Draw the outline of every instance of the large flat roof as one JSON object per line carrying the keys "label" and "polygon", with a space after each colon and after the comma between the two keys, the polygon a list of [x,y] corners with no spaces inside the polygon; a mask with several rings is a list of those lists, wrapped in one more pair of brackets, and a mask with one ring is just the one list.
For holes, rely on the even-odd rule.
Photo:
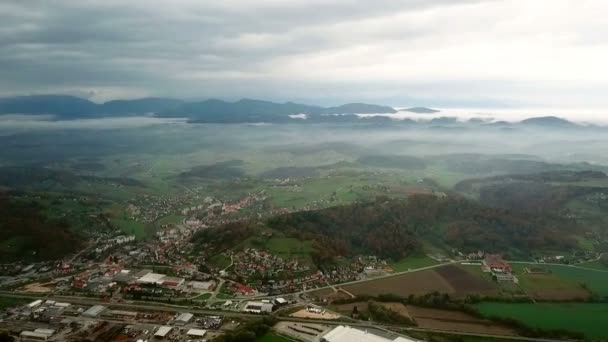
{"label": "large flat roof", "polygon": [[192,328],[194,329],[189,329],[186,334],[190,336],[194,336],[203,337],[206,333],[208,331],[201,329],[196,329]]}
{"label": "large flat roof", "polygon": [[88,316],[94,317],[97,316],[106,309],[106,307],[101,305],[94,305],[83,313],[83,315]]}
{"label": "large flat roof", "polygon": [[33,338],[43,340],[47,340],[49,336],[49,335],[41,333],[39,333],[31,331],[22,331],[20,335],[21,338]]}
{"label": "large flat roof", "polygon": [[176,319],[176,321],[181,321],[186,323],[190,321],[193,317],[194,315],[191,313],[181,313]]}
{"label": "large flat roof", "polygon": [[394,340],[389,339],[384,337],[373,334],[366,331],[346,326],[338,326],[332,330],[322,337],[321,341],[332,342],[414,342],[417,340],[409,339],[403,337],[399,337]]}
{"label": "large flat roof", "polygon": [[157,331],[155,334],[155,336],[161,337],[165,337],[172,329],[172,327],[168,326],[161,326]]}
{"label": "large flat roof", "polygon": [[152,273],[148,273],[137,280],[138,283],[149,283],[147,284],[158,283],[158,284],[162,283],[162,279],[166,276],[162,274]]}

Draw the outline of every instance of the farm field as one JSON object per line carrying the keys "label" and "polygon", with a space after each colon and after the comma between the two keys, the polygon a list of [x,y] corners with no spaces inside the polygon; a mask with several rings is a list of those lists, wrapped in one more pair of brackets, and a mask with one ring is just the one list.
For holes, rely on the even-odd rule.
{"label": "farm field", "polygon": [[447,266],[437,268],[436,271],[442,278],[446,280],[455,291],[456,295],[463,296],[470,294],[474,294],[493,295],[498,294],[499,290],[496,284],[494,283],[472,275],[464,270],[460,267],[455,265],[449,265]]}
{"label": "farm field", "polygon": [[361,301],[359,302],[349,303],[345,304],[331,305],[327,307],[331,310],[334,311],[346,316],[350,316],[353,311],[354,307],[356,307],[360,314],[361,313],[367,313],[368,311],[368,303],[365,301]]}
{"label": "farm field", "polygon": [[461,332],[498,335],[511,336],[516,336],[517,334],[514,330],[497,324],[488,320],[477,318],[463,312],[427,308],[412,306],[407,306],[407,310],[418,326],[422,328],[442,330],[456,332]]}
{"label": "farm field", "polygon": [[[327,308],[346,316],[351,316],[353,311],[354,307],[357,307],[358,313],[365,314],[369,312],[369,306],[368,302],[364,301],[358,302],[345,304],[331,305]],[[389,303],[383,302],[375,302],[375,304],[380,305],[387,309],[391,310],[409,319],[412,318],[409,313],[407,308],[404,304],[396,302]]]}
{"label": "farm field", "polygon": [[435,265],[439,263],[435,260],[425,255],[421,255],[419,256],[411,256],[403,259],[397,262],[391,263],[389,265],[393,270],[395,272],[401,272],[406,271],[410,269],[414,269],[426,267]]}
{"label": "farm field", "polygon": [[[567,266],[560,266],[519,263],[512,264],[514,272],[519,280],[519,284],[505,283],[501,283],[497,284],[501,290],[510,295],[515,294],[526,294],[538,300],[555,300],[559,301],[568,300],[583,300],[588,298],[591,293],[580,284],[583,283],[592,282],[596,287],[601,289],[602,285],[601,281],[602,275],[589,274],[593,270],[582,270]],[[490,274],[482,272],[479,266],[473,265],[458,265],[458,267],[479,278],[487,281],[491,281]],[[548,273],[526,273],[525,268],[534,267],[544,269]],[[579,277],[578,274],[586,274],[586,277]],[[567,276],[568,271],[573,271],[575,272]],[[589,284],[588,286],[591,291],[594,291]]]}
{"label": "farm field", "polygon": [[593,292],[601,296],[608,296],[608,272],[603,271],[578,268],[565,265],[564,266],[558,265],[545,265],[543,267],[559,277],[574,282],[583,283]]}
{"label": "farm field", "polygon": [[587,337],[595,339],[604,339],[608,338],[608,330],[605,325],[605,317],[608,317],[608,304],[602,303],[542,303],[538,304],[526,303],[482,303],[474,306],[484,315],[489,316],[505,317],[517,320],[531,327],[539,328],[548,330],[555,329],[562,329],[566,326],[568,330],[584,333]]}
{"label": "farm field", "polygon": [[344,286],[345,290],[356,295],[370,295],[375,296],[383,294],[394,294],[402,297],[406,297],[410,295],[423,295],[434,291],[450,294],[457,296],[465,296],[469,294],[476,294],[495,295],[499,293],[499,287],[491,282],[471,274],[458,266],[452,265],[447,265],[433,269],[413,272]]}
{"label": "farm field", "polygon": [[608,271],[608,266],[598,260],[594,260],[596,261],[591,261],[579,264],[577,264],[577,266],[591,269],[599,270]]}
{"label": "farm field", "polygon": [[523,273],[518,275],[519,283],[520,287],[529,295],[538,300],[566,300],[585,299],[589,297],[590,293],[581,286],[581,284],[573,280],[564,278],[552,273],[539,274],[529,273]]}
{"label": "farm field", "polygon": [[376,296],[384,294],[393,294],[404,297],[411,295],[423,295],[430,292],[437,291],[441,293],[447,293],[451,294],[455,292],[451,285],[434,270],[421,271],[408,273],[354,284],[343,286],[345,290],[355,295],[369,295]]}
{"label": "farm field", "polygon": [[315,290],[317,291],[312,291],[309,293],[312,297],[317,299],[320,301],[332,302],[332,301],[340,299],[347,299],[352,297],[343,291],[334,291],[333,289],[329,288],[324,288],[326,289]]}

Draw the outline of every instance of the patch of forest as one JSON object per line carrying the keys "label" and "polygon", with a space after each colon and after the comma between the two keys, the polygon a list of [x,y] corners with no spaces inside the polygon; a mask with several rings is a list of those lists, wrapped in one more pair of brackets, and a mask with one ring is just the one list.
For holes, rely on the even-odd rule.
{"label": "patch of forest", "polygon": [[202,165],[194,167],[188,171],[180,173],[178,177],[181,179],[197,178],[212,179],[228,179],[244,177],[245,174],[241,167],[245,163],[241,160],[230,160],[207,165]]}
{"label": "patch of forest", "polygon": [[426,168],[426,164],[423,159],[411,156],[391,155],[371,155],[367,156],[364,156],[358,159],[358,162],[365,165],[376,167],[391,168],[411,170],[421,170]]}
{"label": "patch of forest", "polygon": [[414,195],[405,200],[382,197],[371,201],[313,211],[304,211],[280,215],[263,221],[256,221],[232,223],[221,227],[201,231],[195,235],[194,242],[206,247],[217,246],[209,252],[220,252],[233,246],[235,241],[241,241],[258,233],[266,227],[283,233],[288,236],[313,242],[313,260],[318,266],[334,262],[336,256],[353,256],[361,253],[376,255],[385,259],[399,260],[422,249],[422,241],[431,241],[435,244],[453,247],[465,252],[481,250],[488,252],[503,252],[515,249],[526,251],[547,248],[576,248],[576,241],[573,236],[578,229],[575,221],[549,213],[535,213],[486,207],[474,201],[460,198],[441,198],[430,195]]}
{"label": "patch of forest", "polygon": [[564,170],[579,171],[589,170],[595,167],[587,163],[571,164],[566,165],[549,163],[542,161],[526,159],[499,158],[488,156],[473,154],[462,154],[460,155],[452,155],[445,159],[446,166],[449,171],[467,174],[489,174],[493,173],[508,174],[532,174],[556,172],[560,172]]}
{"label": "patch of forest", "polygon": [[72,230],[69,222],[61,218],[51,218],[45,214],[46,208],[38,202],[16,200],[10,199],[8,195],[0,193],[0,260],[9,261],[22,259],[27,260],[53,260],[74,252],[83,247],[85,240]]}
{"label": "patch of forest", "polygon": [[604,172],[588,170],[580,171],[561,170],[557,171],[545,172],[529,174],[513,174],[490,177],[468,179],[461,181],[455,185],[455,190],[459,191],[468,192],[473,191],[476,185],[498,182],[514,181],[537,182],[541,182],[545,183],[550,182],[580,182],[594,180],[601,180],[608,179],[608,177]]}
{"label": "patch of forest", "polygon": [[579,196],[596,192],[602,190],[602,188],[564,184],[559,183],[569,183],[608,179],[605,173],[597,171],[557,171],[532,174],[507,175],[484,178],[463,180],[455,185],[454,190],[469,193],[477,193],[481,202],[489,206],[500,208],[535,212],[542,211],[557,211],[561,209],[571,200]]}
{"label": "patch of forest", "polygon": [[79,182],[87,182],[103,184],[113,183],[125,186],[132,186],[145,187],[145,184],[135,179],[123,177],[109,177],[87,176],[75,174],[69,171],[53,169],[42,167],[20,166],[6,166],[0,168],[0,186],[4,186],[12,189],[23,190],[21,189],[40,190],[44,190],[59,186],[67,189],[76,187]]}

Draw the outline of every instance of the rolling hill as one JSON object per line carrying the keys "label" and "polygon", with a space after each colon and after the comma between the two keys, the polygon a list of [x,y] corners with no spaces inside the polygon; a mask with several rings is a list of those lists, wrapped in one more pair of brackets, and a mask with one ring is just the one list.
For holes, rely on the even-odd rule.
{"label": "rolling hill", "polygon": [[400,111],[410,112],[420,114],[431,114],[440,112],[441,111],[425,107],[410,107],[412,108],[401,109]]}
{"label": "rolling hill", "polygon": [[244,99],[234,102],[230,102],[214,99],[197,102],[188,102],[176,99],[162,98],[145,98],[129,100],[114,100],[99,104],[79,97],[64,95],[35,95],[0,98],[0,114],[9,114],[54,115],[59,119],[77,119],[97,117],[138,115],[154,113],[161,117],[185,117],[194,122],[253,122],[270,121],[275,122],[294,121],[288,116],[294,114],[306,114],[318,116],[330,114],[396,113],[395,109],[385,106],[360,103],[351,103],[333,107],[323,107],[290,102],[280,103],[250,99]]}

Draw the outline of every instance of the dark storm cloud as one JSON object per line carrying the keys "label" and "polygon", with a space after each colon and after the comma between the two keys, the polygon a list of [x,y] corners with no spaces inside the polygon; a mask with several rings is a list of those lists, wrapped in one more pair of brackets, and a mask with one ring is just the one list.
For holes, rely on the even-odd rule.
{"label": "dark storm cloud", "polygon": [[494,44],[495,38],[486,31],[497,29],[501,35],[519,34],[510,28],[502,13],[510,20],[508,6],[494,1],[413,0],[339,1],[304,0],[242,1],[184,1],[121,1],[16,0],[0,2],[0,94],[36,92],[91,92],[98,98],[159,95],[189,98],[215,96],[224,97],[257,96],[274,99],[321,99],[327,102],[337,102],[341,100],[419,98],[461,96],[464,88],[475,92],[479,80],[505,81],[503,91],[527,80],[500,80],[500,74],[478,73],[449,65],[449,61],[464,58],[458,48],[469,40],[472,58],[483,44]]}

